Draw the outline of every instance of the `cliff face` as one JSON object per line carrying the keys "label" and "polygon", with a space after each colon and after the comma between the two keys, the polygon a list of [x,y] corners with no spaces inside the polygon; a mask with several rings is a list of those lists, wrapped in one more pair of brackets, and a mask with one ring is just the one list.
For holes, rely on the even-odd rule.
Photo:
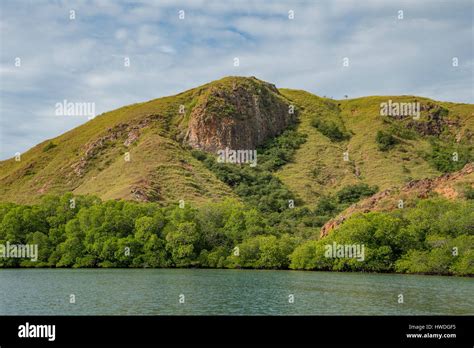
{"label": "cliff face", "polygon": [[254,150],[266,140],[279,134],[296,120],[296,111],[284,97],[282,97],[274,85],[259,80],[255,78],[231,78],[211,87],[200,96],[190,115],[187,133],[184,140],[192,147],[211,152],[227,148],[235,150],[240,149]]}

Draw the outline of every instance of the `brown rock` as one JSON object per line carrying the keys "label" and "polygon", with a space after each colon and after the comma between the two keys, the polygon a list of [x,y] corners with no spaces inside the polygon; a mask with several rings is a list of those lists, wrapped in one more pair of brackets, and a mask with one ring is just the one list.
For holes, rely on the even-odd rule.
{"label": "brown rock", "polygon": [[436,193],[448,199],[456,199],[459,195],[455,184],[461,179],[468,175],[474,173],[474,163],[468,163],[459,171],[445,174],[437,178],[417,180],[411,181],[398,190],[394,188],[385,190],[363,200],[351,206],[336,217],[330,220],[321,228],[320,233],[321,238],[326,236],[348,218],[355,213],[360,212],[366,213],[372,211],[384,211],[394,209],[394,204],[382,205],[389,200],[397,200],[404,196],[408,195],[423,199],[429,197],[432,193]]}
{"label": "brown rock", "polygon": [[253,88],[235,81],[231,89],[219,88],[211,88],[209,92],[201,96],[197,104],[191,112],[188,128],[184,141],[192,147],[211,152],[215,152],[222,149],[255,149],[266,140],[279,134],[296,120],[296,112],[290,115],[289,104],[280,95],[276,87],[259,81]]}

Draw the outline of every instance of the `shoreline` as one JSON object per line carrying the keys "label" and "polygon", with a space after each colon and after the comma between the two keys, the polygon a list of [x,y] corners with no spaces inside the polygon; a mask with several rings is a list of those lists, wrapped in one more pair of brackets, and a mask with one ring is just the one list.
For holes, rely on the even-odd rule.
{"label": "shoreline", "polygon": [[435,273],[411,273],[389,272],[344,271],[316,270],[292,269],[270,269],[248,268],[216,268],[194,267],[168,267],[166,268],[160,267],[105,267],[30,267],[0,267],[0,270],[27,270],[36,269],[47,270],[45,269],[54,270],[217,270],[240,271],[278,271],[316,273],[325,273],[348,274],[380,275],[399,275],[422,276],[436,276],[445,277],[468,278],[474,278],[474,275],[462,275]]}

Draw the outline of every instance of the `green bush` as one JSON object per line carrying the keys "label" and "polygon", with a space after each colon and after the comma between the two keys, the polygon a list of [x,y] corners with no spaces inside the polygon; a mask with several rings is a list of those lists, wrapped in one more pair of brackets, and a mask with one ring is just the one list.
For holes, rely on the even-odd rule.
{"label": "green bush", "polygon": [[284,164],[289,162],[297,148],[305,141],[306,137],[294,130],[290,129],[273,139],[257,150],[258,160],[256,167],[251,167],[247,164],[242,165],[223,163],[218,163],[215,157],[207,153],[195,149],[192,153],[195,158],[199,160],[221,180],[234,189],[235,193],[241,197],[248,205],[256,207],[260,210],[268,213],[277,212],[281,212],[287,209],[289,200],[298,200],[295,196],[272,172]]}
{"label": "green bush", "polygon": [[466,145],[458,144],[453,144],[449,145],[441,143],[435,139],[431,139],[431,152],[426,154],[425,153],[425,158],[430,164],[433,167],[439,171],[447,173],[462,169],[464,165],[474,160],[472,148]]}
{"label": "green bush", "polygon": [[338,142],[346,140],[350,138],[349,134],[340,129],[338,125],[332,121],[323,121],[319,119],[312,119],[311,125],[320,131],[324,135],[334,142]]}
{"label": "green bush", "polygon": [[50,141],[43,149],[43,152],[46,152],[53,148],[55,148],[57,145]]}
{"label": "green bush", "polygon": [[397,144],[400,142],[391,134],[383,131],[378,131],[376,135],[376,142],[380,151],[387,151],[391,149]]}
{"label": "green bush", "polygon": [[474,188],[469,186],[467,187],[466,187],[464,191],[464,195],[466,199],[474,200]]}
{"label": "green bush", "polygon": [[356,202],[365,197],[370,196],[374,194],[378,191],[378,187],[376,186],[371,187],[366,184],[357,184],[353,185],[347,186],[338,191],[336,195],[338,202],[344,204],[344,203],[351,204]]}
{"label": "green bush", "polygon": [[[341,206],[375,190],[367,186],[357,185],[342,189],[336,196],[323,198],[313,212],[308,209],[288,209],[281,213],[266,213],[232,200],[204,205],[197,208],[187,205],[183,208],[173,206],[161,207],[157,204],[120,201],[101,201],[95,197],[77,196],[75,208],[69,205],[71,193],[61,197],[47,196],[38,205],[24,206],[0,202],[0,243],[37,244],[39,252],[37,263],[28,259],[0,258],[0,267],[186,267],[294,269],[345,271],[392,272],[474,275],[474,200],[452,201],[441,199],[420,200],[415,207],[388,212],[373,212],[353,215],[327,237],[316,241],[317,229],[310,228],[311,234],[298,233],[303,225],[312,226],[319,216],[335,215]],[[331,243],[364,245],[364,260],[326,257],[325,248]]]}
{"label": "green bush", "polygon": [[[290,256],[290,268],[295,269],[346,271],[364,271],[439,274],[474,275],[474,237],[471,230],[474,225],[474,201],[450,201],[443,199],[430,199],[421,201],[414,207],[388,213],[375,212],[353,215],[327,237],[317,241],[311,240],[304,242],[298,246]],[[333,243],[364,245],[365,253],[365,260],[361,262],[355,258],[337,258],[325,257],[324,247]]]}
{"label": "green bush", "polygon": [[271,172],[276,170],[285,164],[290,162],[295,152],[302,144],[306,142],[306,135],[299,133],[293,129],[287,129],[280,135],[266,142],[258,151],[258,165],[263,169]]}

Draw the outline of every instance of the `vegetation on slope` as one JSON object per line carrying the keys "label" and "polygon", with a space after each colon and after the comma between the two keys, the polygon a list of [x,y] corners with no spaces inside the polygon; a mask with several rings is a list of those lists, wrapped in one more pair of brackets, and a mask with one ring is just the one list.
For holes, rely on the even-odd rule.
{"label": "vegetation on slope", "polygon": [[[364,214],[355,214],[340,227],[327,237],[317,241],[308,241],[298,246],[290,256],[291,262],[290,267],[294,269],[328,270],[341,271],[364,271],[439,274],[474,275],[474,203],[470,201],[463,201],[454,202],[441,199],[420,200],[416,207],[389,212],[372,212]],[[348,245],[365,245],[365,258],[363,262],[353,258],[325,258],[325,246],[333,243]]]}
{"label": "vegetation on slope", "polygon": [[[102,202],[96,197],[67,195],[45,197],[39,205],[21,206],[9,203],[0,203],[0,242],[37,244],[39,248],[38,262],[16,258],[0,258],[0,266],[5,267],[213,267],[221,268],[312,269],[322,270],[396,272],[474,275],[474,238],[473,233],[474,201],[454,202],[437,199],[421,201],[416,207],[389,213],[372,213],[355,215],[328,237],[318,241],[296,235],[282,225],[272,226],[265,213],[232,200],[195,207],[189,205],[161,207],[154,203],[111,201]],[[362,262],[354,258],[325,258],[325,246],[334,242],[344,244],[364,244],[366,259]],[[287,219],[290,225],[294,216]]]}
{"label": "vegetation on slope", "polygon": [[298,198],[286,188],[278,178],[272,175],[273,171],[287,163],[291,160],[295,150],[305,141],[305,136],[291,129],[289,129],[276,138],[269,140],[264,146],[257,150],[258,163],[254,168],[246,164],[219,163],[214,156],[198,150],[193,151],[194,156],[203,162],[207,168],[215,174],[217,178],[232,187],[235,193],[244,199],[247,204],[260,210],[268,213],[277,212],[281,212],[287,209],[290,200],[297,202]]}
{"label": "vegetation on slope", "polygon": [[[405,209],[355,214],[346,220],[326,238],[318,240],[319,227],[365,198],[390,188],[411,185],[414,179],[432,178],[458,170],[473,160],[473,105],[435,102],[425,98],[409,97],[371,97],[337,101],[294,90],[277,90],[274,86],[253,78],[228,77],[177,95],[121,108],[99,116],[93,120],[54,139],[45,141],[23,154],[20,162],[9,160],[0,162],[0,201],[31,204],[0,203],[0,243],[31,243],[40,245],[40,262],[15,259],[0,259],[0,266],[99,267],[223,267],[276,268],[452,274],[473,275],[472,233],[474,224],[472,213],[472,183],[468,180],[458,183],[466,186],[448,193],[455,201],[432,199],[418,202],[418,197],[407,197]],[[268,119],[276,102],[283,121],[288,104],[295,108],[298,122],[278,136],[268,139],[258,150],[258,167],[217,162],[214,154],[193,149],[185,142],[194,110],[205,118],[210,115],[215,120],[245,121],[245,117],[265,114]],[[367,261],[325,258],[321,251],[331,242],[366,245]],[[420,102],[422,106],[421,118],[380,116],[380,105],[390,99],[397,102]],[[237,112],[236,105],[250,111],[245,115]],[[226,133],[217,128],[213,136]],[[452,255],[453,248],[457,248],[459,255]],[[184,208],[175,205],[180,201],[184,202]]]}
{"label": "vegetation on slope", "polygon": [[[404,96],[368,97],[346,100],[333,100],[316,96],[304,91],[280,89],[281,93],[301,109],[297,131],[307,135],[307,142],[296,151],[293,162],[286,165],[276,174],[290,189],[301,197],[306,204],[315,205],[322,197],[333,194],[343,186],[363,183],[372,186],[377,186],[382,190],[402,185],[413,180],[438,177],[444,173],[459,170],[467,163],[473,161],[474,127],[473,106],[468,104],[459,104],[435,102],[426,98]],[[389,100],[396,102],[419,102],[422,110],[419,120],[407,117],[380,116],[380,105]],[[319,124],[330,125],[323,131],[314,126]],[[453,156],[454,151],[458,153],[457,160]],[[351,135],[342,138],[339,134]],[[348,160],[343,160],[346,152]]]}

